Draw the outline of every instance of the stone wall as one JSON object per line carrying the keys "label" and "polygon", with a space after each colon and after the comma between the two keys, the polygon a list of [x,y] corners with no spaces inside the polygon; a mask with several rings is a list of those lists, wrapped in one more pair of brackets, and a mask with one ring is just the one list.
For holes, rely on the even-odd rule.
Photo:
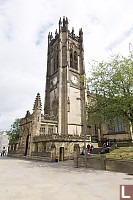
{"label": "stone wall", "polygon": [[111,140],[115,139],[113,138],[116,137],[114,138],[121,141],[126,141],[127,139],[127,141],[131,140],[131,136],[130,132],[126,132],[124,133],[121,132],[116,134],[112,133],[103,134],[103,138],[109,138]]}
{"label": "stone wall", "polygon": [[[82,151],[82,148],[84,144],[84,137],[82,136],[74,135],[76,136],[70,135],[63,135],[53,134],[51,135],[43,135],[35,136],[32,138],[32,142],[30,142],[27,148],[27,153],[25,156],[25,148],[21,148],[18,142],[19,141],[16,141],[10,142],[9,147],[9,156],[25,157],[27,158],[39,160],[52,161],[57,161],[55,160],[62,161],[72,159],[73,159],[74,153],[74,151],[81,153],[80,150]],[[88,135],[86,139],[89,144],[90,141],[90,135],[89,137]],[[28,150],[31,149],[31,151]]]}
{"label": "stone wall", "polygon": [[118,159],[108,159],[110,158],[106,159],[106,170],[119,172],[133,174],[133,161],[124,160]]}
{"label": "stone wall", "polygon": [[[104,156],[99,157],[87,156],[87,160],[86,158],[87,163],[87,165],[86,163],[87,168],[91,168],[101,170],[105,170],[119,172],[133,174],[133,161],[129,160],[115,159],[111,159],[107,158]],[[84,162],[85,164],[85,157],[80,155],[81,156],[74,157],[74,165],[77,167],[85,167]]]}
{"label": "stone wall", "polygon": [[51,161],[55,161],[56,159],[60,161],[73,159],[74,154],[74,150],[75,146],[79,145],[79,149],[84,145],[83,141],[62,141],[64,140],[60,141],[53,140],[51,141],[45,141],[46,145],[46,150],[44,151],[43,149],[43,145],[42,141],[40,141],[34,142],[34,145],[39,147],[38,148],[34,148],[36,149],[32,152],[31,158],[36,157],[40,158],[40,157],[44,158],[46,153],[49,152],[49,157],[51,157]]}

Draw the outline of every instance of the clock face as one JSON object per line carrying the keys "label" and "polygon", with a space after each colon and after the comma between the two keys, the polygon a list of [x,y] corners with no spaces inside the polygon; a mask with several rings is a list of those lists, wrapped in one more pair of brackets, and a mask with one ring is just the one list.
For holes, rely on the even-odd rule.
{"label": "clock face", "polygon": [[71,80],[73,84],[77,84],[78,83],[78,79],[77,76],[73,75],[72,77],[71,75]]}
{"label": "clock face", "polygon": [[53,85],[56,85],[57,83],[57,77],[54,77],[53,80]]}

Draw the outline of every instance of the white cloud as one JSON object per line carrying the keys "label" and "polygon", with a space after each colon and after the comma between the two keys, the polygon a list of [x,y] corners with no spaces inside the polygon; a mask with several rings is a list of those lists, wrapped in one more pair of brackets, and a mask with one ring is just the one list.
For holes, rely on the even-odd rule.
{"label": "white cloud", "polygon": [[32,110],[33,103],[37,92],[41,92],[42,101],[42,105],[44,100],[46,66],[47,62],[46,58],[47,54],[47,35],[49,31],[54,33],[56,28],[58,29],[58,21],[60,17],[67,16],[69,20],[69,30],[74,27],[76,35],[78,35],[79,28],[83,27],[84,36],[85,58],[86,71],[89,71],[89,62],[92,60],[101,60],[108,57],[111,49],[115,52],[127,53],[128,49],[128,45],[133,39],[133,28],[132,24],[133,14],[132,10],[133,4],[132,0],[81,0],[66,1],[58,0],[0,0],[0,129],[8,129],[10,125],[14,120],[16,118],[25,116],[26,110]]}

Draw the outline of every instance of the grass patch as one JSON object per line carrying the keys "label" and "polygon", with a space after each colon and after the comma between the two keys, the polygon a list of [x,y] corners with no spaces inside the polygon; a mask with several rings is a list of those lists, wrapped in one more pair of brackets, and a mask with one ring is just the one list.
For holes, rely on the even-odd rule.
{"label": "grass patch", "polygon": [[119,147],[116,149],[107,154],[106,153],[106,158],[113,158],[127,160],[133,160],[133,146],[131,147]]}

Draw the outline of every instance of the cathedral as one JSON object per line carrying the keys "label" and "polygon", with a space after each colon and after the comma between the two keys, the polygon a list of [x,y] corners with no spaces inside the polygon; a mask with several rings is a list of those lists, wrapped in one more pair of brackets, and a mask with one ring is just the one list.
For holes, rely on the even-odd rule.
{"label": "cathedral", "polygon": [[21,157],[26,156],[27,158],[44,160],[49,161],[72,159],[74,152],[80,149],[84,144],[84,139],[88,142],[90,142],[90,136],[87,131],[86,121],[84,116],[85,110],[86,101],[84,77],[85,73],[84,58],[83,35],[82,29],[79,30],[79,36],[75,35],[73,27],[71,32],[68,28],[68,18],[64,16],[62,20],[60,17],[58,30],[56,30],[54,37],[51,31],[48,35],[47,67],[46,78],[45,98],[44,107],[44,113],[42,113],[42,106],[40,94],[38,93],[35,99],[33,107],[33,112],[31,113],[27,110],[25,117],[21,119],[20,124],[20,133],[19,140],[15,142],[10,142],[9,149],[9,155]]}
{"label": "cathedral", "polygon": [[9,146],[9,156],[23,157],[40,160],[51,161],[72,159],[75,152],[80,153],[84,145],[91,142],[96,142],[99,146],[107,138],[113,141],[115,138],[121,142],[126,141],[132,142],[133,138],[131,138],[131,132],[128,127],[125,126],[119,117],[115,121],[115,127],[113,119],[109,123],[95,124],[93,122],[87,126],[85,109],[86,107],[86,103],[93,100],[94,95],[87,93],[84,79],[85,73],[83,38],[83,32],[81,28],[79,31],[79,36],[75,35],[74,28],[69,32],[68,25],[68,18],[64,16],[62,20],[60,17],[58,30],[56,29],[54,37],[51,31],[48,35],[47,65],[44,110],[42,113],[42,106],[40,94],[37,94],[33,107],[33,112],[31,113],[27,110],[25,117],[20,120],[20,133],[18,141],[10,141]]}

